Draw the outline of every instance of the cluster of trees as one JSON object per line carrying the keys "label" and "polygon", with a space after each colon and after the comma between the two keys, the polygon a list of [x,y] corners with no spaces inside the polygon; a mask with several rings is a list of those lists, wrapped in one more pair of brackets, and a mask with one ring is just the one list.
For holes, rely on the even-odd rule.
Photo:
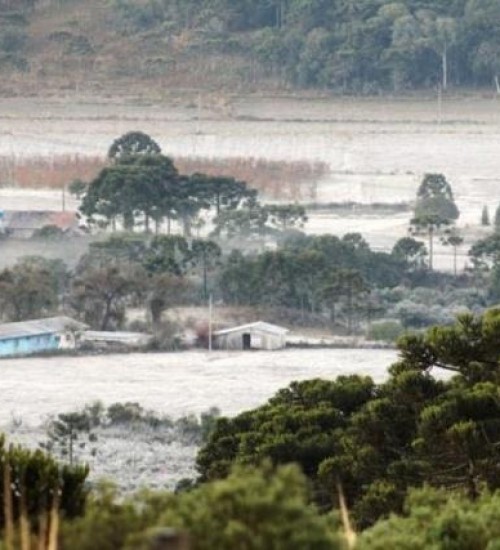
{"label": "cluster of trees", "polygon": [[[32,451],[16,446],[7,446],[3,434],[0,438],[0,468],[2,479],[0,486],[0,497],[2,501],[0,512],[0,528],[5,548],[14,548],[14,542],[18,543],[19,547],[30,548],[31,532],[36,532],[40,543],[39,548],[46,548],[46,542],[54,548],[57,543],[57,526],[60,518],[71,519],[81,515],[84,511],[87,497],[89,492],[86,482],[89,471],[86,466],[78,466],[60,465],[51,457],[38,450]],[[17,539],[15,531],[19,524],[19,535]]]}
{"label": "cluster of trees", "polygon": [[371,289],[378,285],[395,286],[406,276],[409,264],[394,254],[373,252],[360,234],[352,233],[340,238],[331,235],[311,236],[300,234],[290,236],[277,250],[251,255],[244,255],[238,251],[233,251],[227,258],[220,271],[219,285],[222,297],[226,303],[240,305],[262,305],[291,308],[300,311],[315,314],[328,311],[331,321],[335,322],[339,316],[344,318],[349,331],[353,328],[355,317],[369,301],[367,299]]}
{"label": "cluster of trees", "polygon": [[345,91],[372,92],[382,89],[398,90],[418,87],[480,85],[492,85],[500,73],[500,8],[497,0],[455,0],[451,2],[436,0],[374,0],[326,2],[322,0],[197,0],[148,0],[139,4],[131,0],[117,2],[116,19],[130,31],[141,31],[161,26],[181,32],[187,29],[201,31],[201,38],[192,47],[250,57],[277,78],[302,86],[340,89]]}
{"label": "cluster of trees", "polygon": [[[204,239],[187,239],[178,235],[148,235],[141,233],[116,233],[105,239],[94,241],[72,271],[64,262],[35,256],[22,258],[14,265],[0,272],[0,303],[2,307],[2,321],[17,321],[52,315],[60,311],[77,316],[96,329],[106,330],[122,328],[125,324],[127,307],[146,307],[151,324],[142,328],[158,330],[162,327],[164,311],[179,305],[206,303],[209,293],[227,305],[245,305],[266,307],[271,315],[292,317],[295,322],[329,324],[338,330],[350,332],[357,330],[362,319],[368,325],[380,318],[396,319],[399,325],[388,330],[392,333],[411,328],[422,328],[434,323],[450,323],[458,311],[478,311],[496,299],[493,292],[487,293],[476,272],[458,277],[428,271],[425,246],[411,237],[400,239],[391,253],[374,252],[359,234],[348,234],[341,238],[331,235],[309,236],[299,233],[289,235],[274,250],[247,252],[224,250],[225,243]],[[166,346],[176,345],[174,341],[167,339]]]}
{"label": "cluster of trees", "polygon": [[214,177],[199,173],[188,176],[179,174],[170,158],[162,154],[159,145],[149,136],[140,132],[130,132],[115,140],[108,151],[109,166],[103,169],[95,179],[88,184],[77,180],[70,185],[70,191],[81,200],[80,211],[91,225],[96,224],[101,227],[111,226],[115,231],[118,223],[126,230],[133,231],[135,227],[142,225],[145,232],[149,233],[153,222],[156,234],[165,221],[167,225],[167,233],[170,234],[172,219],[181,224],[185,237],[191,237],[193,227],[198,229],[206,223],[202,213],[213,212],[214,235],[219,237],[258,236],[275,235],[303,225],[307,220],[304,208],[298,204],[261,206],[257,200],[257,192],[247,187],[247,183],[228,177]]}
{"label": "cluster of trees", "polygon": [[[360,234],[308,236],[299,231],[308,218],[301,205],[258,204],[256,192],[232,178],[209,177],[203,174],[179,175],[171,159],[163,155],[159,146],[151,137],[140,132],[131,132],[115,140],[108,151],[109,165],[90,183],[75,181],[70,190],[81,199],[81,211],[91,223],[114,227],[118,223],[130,231],[92,242],[89,249],[71,273],[61,261],[50,261],[38,257],[24,258],[15,265],[0,272],[0,301],[3,319],[15,321],[47,315],[62,309],[80,317],[91,326],[103,330],[124,326],[127,307],[146,303],[153,329],[160,326],[163,312],[170,307],[207,300],[210,292],[228,305],[247,305],[290,310],[303,322],[324,319],[352,334],[364,317],[369,332],[371,321],[385,316],[397,321],[397,326],[386,326],[387,334],[397,334],[405,328],[422,328],[434,322],[450,322],[456,311],[456,297],[451,291],[490,285],[489,297],[473,291],[467,298],[467,309],[472,312],[498,298],[500,285],[500,244],[497,231],[473,247],[470,253],[476,268],[472,273],[457,275],[456,254],[463,239],[453,224],[459,215],[450,184],[442,174],[426,174],[418,190],[410,236],[399,240],[390,253],[374,252]],[[432,272],[434,240],[439,236],[444,244],[454,247],[455,277]],[[199,223],[201,210],[214,212],[212,240],[191,237],[191,228]],[[432,304],[419,301],[425,290],[416,292],[420,286],[441,290]],[[170,220],[181,221],[185,236],[170,234]],[[157,231],[167,219],[167,235]],[[135,233],[132,229],[141,224],[145,231]],[[418,240],[423,235],[428,238],[428,246]],[[38,238],[49,238],[52,233],[46,232]],[[272,241],[273,250],[265,250]],[[484,267],[491,267],[486,277]],[[157,230],[149,231],[153,222]]]}
{"label": "cluster of trees", "polygon": [[234,209],[246,203],[254,204],[256,195],[254,190],[248,189],[246,184],[231,178],[219,177],[209,177],[203,174],[195,174],[191,176],[183,176],[178,173],[171,159],[163,155],[159,146],[152,138],[141,132],[130,132],[115,140],[108,151],[109,166],[103,169],[95,179],[82,189],[80,182],[73,184],[72,189],[76,195],[83,195],[80,210],[90,223],[97,223],[101,226],[111,225],[115,228],[118,219],[126,230],[133,230],[138,223],[143,223],[145,231],[149,233],[151,221],[155,223],[157,232],[162,222],[166,219],[169,233],[171,220],[179,220],[183,225],[185,235],[190,236],[192,226],[201,211],[213,208],[217,217],[226,209]]}
{"label": "cluster of trees", "polygon": [[[378,386],[369,377],[343,376],[334,381],[316,380],[292,383],[289,388],[279,391],[267,404],[229,419],[219,419],[207,445],[201,449],[197,461],[202,482],[226,477],[234,464],[257,464],[266,459],[277,465],[296,463],[309,478],[313,488],[313,501],[323,510],[338,506],[338,497],[334,488],[341,486],[358,528],[365,528],[391,513],[401,513],[410,488],[427,484],[438,488],[460,490],[472,500],[477,499],[485,487],[491,490],[500,490],[499,457],[500,431],[499,382],[500,378],[499,359],[500,310],[491,310],[482,317],[462,315],[453,326],[433,328],[422,334],[404,336],[399,342],[400,360],[391,367],[389,379]],[[434,368],[450,371],[454,376],[446,381],[431,375]]]}

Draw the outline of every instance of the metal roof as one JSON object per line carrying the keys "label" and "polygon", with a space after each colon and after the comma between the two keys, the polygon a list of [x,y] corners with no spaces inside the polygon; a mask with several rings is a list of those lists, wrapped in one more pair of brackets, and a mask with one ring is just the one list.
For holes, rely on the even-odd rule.
{"label": "metal roof", "polygon": [[143,333],[119,331],[115,332],[107,331],[85,331],[82,335],[82,340],[89,341],[115,343],[120,343],[132,345],[136,344],[147,343],[152,339],[152,335]]}
{"label": "metal roof", "polygon": [[0,324],[0,340],[56,333],[68,330],[84,330],[86,325],[66,316],[58,316],[56,317]]}
{"label": "metal roof", "polygon": [[212,334],[215,336],[219,336],[236,332],[242,332],[250,330],[257,330],[263,332],[267,332],[272,334],[281,335],[287,334],[289,330],[283,327],[265,322],[261,321],[255,322],[239,326],[222,330],[216,331]]}

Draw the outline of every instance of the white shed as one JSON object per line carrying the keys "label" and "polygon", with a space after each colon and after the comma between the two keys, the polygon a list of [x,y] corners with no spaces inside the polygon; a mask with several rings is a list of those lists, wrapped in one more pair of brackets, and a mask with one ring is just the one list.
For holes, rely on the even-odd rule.
{"label": "white shed", "polygon": [[213,343],[215,348],[225,350],[250,350],[254,349],[269,350],[283,349],[286,345],[286,334],[290,331],[283,327],[261,321],[243,325],[232,328],[217,331],[213,333]]}

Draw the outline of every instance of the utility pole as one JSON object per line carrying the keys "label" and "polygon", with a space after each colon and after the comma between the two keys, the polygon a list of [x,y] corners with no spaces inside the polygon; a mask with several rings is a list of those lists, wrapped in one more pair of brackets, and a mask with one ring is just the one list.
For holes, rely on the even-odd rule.
{"label": "utility pole", "polygon": [[438,85],[438,124],[441,125],[442,121],[442,106],[443,100],[442,93],[442,89],[441,85]]}
{"label": "utility pole", "polygon": [[211,293],[209,296],[209,315],[208,336],[208,351],[212,353],[212,325],[213,303],[213,298]]}

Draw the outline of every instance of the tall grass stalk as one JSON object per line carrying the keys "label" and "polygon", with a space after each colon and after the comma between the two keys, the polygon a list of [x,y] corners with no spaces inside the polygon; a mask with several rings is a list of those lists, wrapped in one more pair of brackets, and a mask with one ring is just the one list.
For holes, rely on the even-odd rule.
{"label": "tall grass stalk", "polygon": [[14,546],[14,527],[13,510],[11,484],[11,470],[10,463],[7,456],[4,456],[3,465],[3,503],[5,523],[4,540],[5,546],[5,550],[13,550]]}

